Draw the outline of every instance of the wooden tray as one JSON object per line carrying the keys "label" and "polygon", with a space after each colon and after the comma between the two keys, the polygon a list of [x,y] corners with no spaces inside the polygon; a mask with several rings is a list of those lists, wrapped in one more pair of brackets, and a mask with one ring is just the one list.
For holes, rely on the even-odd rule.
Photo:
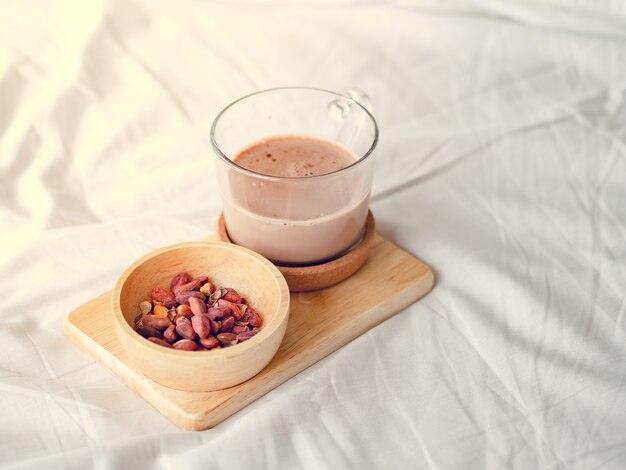
{"label": "wooden tray", "polygon": [[352,276],[339,284],[320,291],[292,294],[289,324],[283,341],[276,355],[267,367],[250,380],[232,388],[213,392],[186,392],[170,389],[153,382],[132,368],[115,334],[112,319],[109,291],[80,306],[65,318],[64,332],[79,346],[94,356],[98,362],[110,369],[154,407],[182,428],[190,430],[203,430],[214,426],[305,369],[424,296],[434,286],[434,276],[427,265],[376,234],[368,260],[363,267]]}

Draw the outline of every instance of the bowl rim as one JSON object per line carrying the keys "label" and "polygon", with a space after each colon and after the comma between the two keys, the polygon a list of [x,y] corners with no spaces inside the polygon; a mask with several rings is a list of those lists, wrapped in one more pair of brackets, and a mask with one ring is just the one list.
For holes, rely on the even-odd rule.
{"label": "bowl rim", "polygon": [[[281,327],[284,321],[288,319],[290,300],[288,286],[282,273],[269,261],[257,253],[244,247],[219,241],[193,241],[179,243],[159,248],[148,253],[138,259],[127,268],[123,272],[118,279],[112,292],[111,303],[114,321],[125,335],[142,346],[151,349],[156,353],[163,354],[174,357],[196,358],[206,360],[210,357],[214,358],[229,356],[242,353],[261,345],[264,339],[268,337]],[[178,350],[173,348],[167,348],[148,341],[136,332],[126,321],[122,312],[120,298],[122,288],[132,273],[147,261],[169,252],[187,248],[203,248],[228,250],[234,253],[247,255],[263,266],[278,283],[278,308],[271,321],[262,327],[258,334],[242,344],[238,344],[232,347],[209,351],[202,351],[208,354],[190,354],[191,351]]]}

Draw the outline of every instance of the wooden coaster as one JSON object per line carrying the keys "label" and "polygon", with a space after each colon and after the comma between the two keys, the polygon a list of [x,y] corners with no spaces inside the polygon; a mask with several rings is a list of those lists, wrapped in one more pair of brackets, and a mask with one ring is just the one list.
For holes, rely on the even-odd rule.
{"label": "wooden coaster", "polygon": [[287,329],[282,343],[272,361],[257,375],[240,385],[213,392],[188,392],[167,388],[149,379],[134,369],[115,332],[111,304],[111,290],[74,309],[65,319],[64,330],[69,338],[117,376],[158,410],[182,428],[190,430],[202,430],[214,426],[297,374],[416,301],[430,291],[434,283],[433,272],[418,259],[378,235],[373,240],[370,256],[365,265],[352,276],[333,287],[313,292],[291,294],[291,304]]}
{"label": "wooden coaster", "polygon": [[[372,212],[368,211],[365,232],[359,244],[342,256],[333,260],[324,263],[300,267],[283,266],[274,263],[285,278],[291,292],[317,290],[335,285],[353,275],[367,260],[375,234],[376,224]],[[228,234],[226,227],[223,213],[221,213],[217,224],[218,235],[223,242],[233,243]]]}

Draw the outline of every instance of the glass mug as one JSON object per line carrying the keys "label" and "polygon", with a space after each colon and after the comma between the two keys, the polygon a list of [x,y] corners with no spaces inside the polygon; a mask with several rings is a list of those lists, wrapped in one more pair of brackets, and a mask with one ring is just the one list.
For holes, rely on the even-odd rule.
{"label": "glass mug", "polygon": [[[340,256],[359,242],[364,232],[373,172],[373,154],[378,138],[377,124],[370,111],[369,100],[365,94],[355,89],[340,94],[320,89],[301,87],[287,87],[265,90],[243,97],[227,106],[214,120],[211,130],[211,142],[217,156],[216,165],[227,232],[233,242],[257,252],[276,263],[288,266],[317,264]],[[349,166],[323,175],[300,177],[269,176],[243,168],[233,160],[247,147],[269,138],[287,136],[320,138],[338,144],[353,153],[356,158]]]}

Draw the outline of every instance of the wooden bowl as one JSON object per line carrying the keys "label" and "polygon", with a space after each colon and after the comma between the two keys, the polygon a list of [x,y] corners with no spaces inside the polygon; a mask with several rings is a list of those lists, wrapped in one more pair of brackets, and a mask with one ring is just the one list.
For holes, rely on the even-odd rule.
{"label": "wooden bowl", "polygon": [[[112,306],[115,329],[123,348],[136,369],[155,382],[170,388],[187,391],[208,391],[224,389],[244,382],[258,373],[270,362],[282,341],[287,326],[290,300],[288,288],[284,278],[274,265],[260,255],[240,246],[219,242],[186,242],[158,249],[144,256],[131,265],[121,276],[115,286],[112,296]],[[169,289],[170,280],[176,274],[183,271],[193,276],[207,275],[214,284],[233,288],[249,301],[264,319],[260,332],[248,341],[226,348],[208,351],[184,351],[171,349],[152,343],[135,332],[132,327],[135,317],[139,312],[138,303],[149,298],[151,289],[157,286]]]}

